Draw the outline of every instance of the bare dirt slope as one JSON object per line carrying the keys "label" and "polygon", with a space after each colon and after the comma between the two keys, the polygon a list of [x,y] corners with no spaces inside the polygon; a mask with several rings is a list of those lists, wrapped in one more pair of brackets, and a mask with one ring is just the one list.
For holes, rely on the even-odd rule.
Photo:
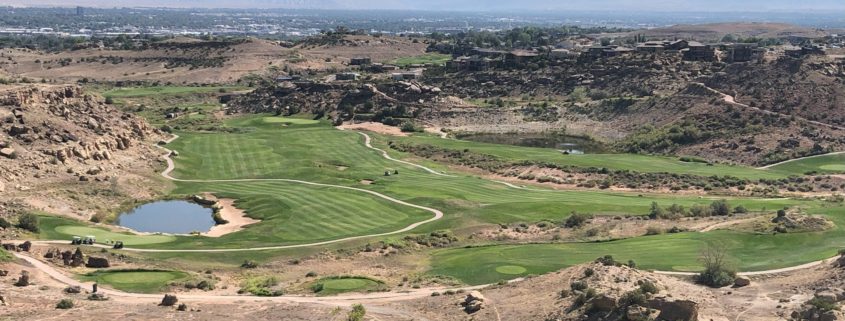
{"label": "bare dirt slope", "polygon": [[293,47],[284,47],[284,43],[259,39],[220,41],[206,41],[184,38],[151,43],[138,50],[119,50],[104,48],[91,48],[55,53],[48,53],[22,49],[6,49],[1,53],[0,72],[13,76],[56,80],[62,82],[70,82],[84,79],[102,81],[158,81],[178,84],[209,83],[231,83],[247,75],[297,70],[303,71],[312,70],[343,69],[352,57],[363,56],[370,57],[375,61],[388,62],[399,57],[419,55],[425,52],[425,44],[415,43],[405,38],[361,36],[347,35],[341,43],[308,43]]}

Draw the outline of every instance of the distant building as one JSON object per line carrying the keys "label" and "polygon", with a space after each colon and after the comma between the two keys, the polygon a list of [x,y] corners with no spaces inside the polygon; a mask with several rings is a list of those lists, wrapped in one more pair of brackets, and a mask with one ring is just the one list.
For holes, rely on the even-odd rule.
{"label": "distant building", "polygon": [[505,56],[505,62],[509,64],[520,64],[535,60],[540,56],[538,52],[534,51],[526,50],[515,50],[508,52]]}
{"label": "distant building", "polygon": [[412,71],[393,73],[391,75],[392,79],[397,81],[406,80],[415,80],[421,78],[422,74],[422,70],[414,70],[416,71]]}
{"label": "distant building", "polygon": [[650,41],[637,45],[636,50],[637,52],[646,53],[658,54],[662,53],[665,49],[664,42],[660,41]]}
{"label": "distant building", "polygon": [[79,16],[84,16],[84,8],[80,6],[77,6],[76,9],[76,15]]}
{"label": "distant building", "polygon": [[351,58],[350,65],[355,65],[359,66],[370,65],[372,62],[371,58],[367,57],[353,57],[355,58]]}
{"label": "distant building", "polygon": [[715,47],[714,46],[694,41],[687,42],[687,48],[683,52],[684,60],[693,61],[716,61]]}
{"label": "distant building", "polygon": [[345,72],[341,73],[337,73],[334,78],[339,81],[352,80],[358,80],[360,76],[360,74],[352,72]]}
{"label": "distant building", "polygon": [[577,53],[567,49],[554,49],[549,52],[549,56],[553,58],[568,58],[577,57],[578,55]]}
{"label": "distant building", "polygon": [[736,43],[727,46],[727,53],[726,60],[729,62],[746,62],[751,61],[758,56],[760,52],[756,43]]}

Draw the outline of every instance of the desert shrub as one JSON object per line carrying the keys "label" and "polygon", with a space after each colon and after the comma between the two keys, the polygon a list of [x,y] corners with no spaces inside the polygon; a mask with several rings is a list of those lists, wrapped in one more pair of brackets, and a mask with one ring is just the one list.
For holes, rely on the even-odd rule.
{"label": "desert shrub", "polygon": [[812,306],[821,311],[829,311],[838,309],[838,308],[835,303],[830,302],[827,300],[821,299],[816,297],[808,301],[807,300],[807,304]]}
{"label": "desert shrub", "polygon": [[657,202],[652,202],[649,214],[649,218],[654,219],[661,218],[665,215],[664,212],[663,208],[660,207]]}
{"label": "desert shrub", "polygon": [[70,309],[74,307],[74,303],[72,300],[68,299],[63,299],[59,301],[56,306],[57,309]]}
{"label": "desert shrub", "polygon": [[729,285],[733,283],[737,274],[728,264],[725,250],[722,246],[716,245],[708,245],[702,252],[700,258],[704,266],[704,270],[700,274],[696,276],[696,282],[712,287],[721,287]]}
{"label": "desert shrub", "polygon": [[310,271],[306,273],[306,277],[316,277],[318,274],[317,273],[313,271]]}
{"label": "desert shrub", "polygon": [[570,288],[574,291],[583,291],[587,289],[588,287],[587,283],[583,281],[575,281],[570,284]]}
{"label": "desert shrub", "polygon": [[737,214],[743,214],[748,212],[748,210],[744,207],[741,205],[739,205],[734,208],[733,212]]}
{"label": "desert shrub", "polygon": [[638,289],[624,293],[617,304],[621,307],[626,307],[634,305],[638,305],[642,306],[646,305],[647,299],[647,294]]}
{"label": "desert shrub", "polygon": [[9,222],[5,219],[1,217],[0,218],[0,228],[2,228],[6,229],[11,227],[11,223]]}
{"label": "desert shrub", "polygon": [[640,288],[638,289],[644,293],[655,294],[659,293],[659,290],[655,284],[649,280],[642,280],[638,283],[640,283]]}
{"label": "desert shrub", "polygon": [[783,209],[779,209],[777,212],[777,217],[781,218],[786,216],[786,211]]}
{"label": "desert shrub", "polygon": [[724,216],[730,214],[730,208],[727,201],[723,199],[722,200],[718,200],[711,203],[710,206],[713,215],[722,216]]}
{"label": "desert shrub", "polygon": [[584,276],[587,277],[591,277],[595,273],[594,269],[590,268],[588,268],[584,270]]}
{"label": "desert shrub", "polygon": [[359,304],[354,304],[353,306],[352,304],[352,309],[347,316],[347,321],[363,321],[366,314],[366,311],[363,305]]}
{"label": "desert shrub", "polygon": [[587,214],[580,213],[573,211],[569,217],[568,217],[564,223],[564,226],[568,228],[575,228],[583,226],[586,222],[591,216]]}
{"label": "desert shrub", "polygon": [[35,233],[39,233],[39,227],[38,216],[34,214],[30,213],[23,213],[18,219],[17,227]]}
{"label": "desert shrub", "polygon": [[600,263],[606,266],[621,266],[622,264],[614,259],[613,256],[609,255],[605,255],[605,256],[597,258],[594,262]]}
{"label": "desert shrub", "polygon": [[242,268],[253,269],[258,267],[258,265],[255,261],[249,260],[245,260],[241,265]]}

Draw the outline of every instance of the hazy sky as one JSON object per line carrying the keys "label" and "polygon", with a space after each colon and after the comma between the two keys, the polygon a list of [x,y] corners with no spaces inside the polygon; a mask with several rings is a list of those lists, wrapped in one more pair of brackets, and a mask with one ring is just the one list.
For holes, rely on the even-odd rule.
{"label": "hazy sky", "polygon": [[290,8],[313,9],[353,9],[370,10],[375,9],[473,11],[578,11],[601,10],[628,11],[705,11],[709,12],[728,11],[747,11],[751,12],[778,11],[845,11],[845,0],[265,0],[74,0],[0,0],[0,5],[27,6],[63,6],[130,7],[149,6],[172,7],[239,8]]}

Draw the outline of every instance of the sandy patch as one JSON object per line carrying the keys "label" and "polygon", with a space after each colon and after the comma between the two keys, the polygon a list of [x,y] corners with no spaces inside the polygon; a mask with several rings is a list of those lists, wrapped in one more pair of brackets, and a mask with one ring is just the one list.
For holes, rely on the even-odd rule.
{"label": "sandy patch", "polygon": [[364,130],[371,131],[376,133],[397,136],[407,136],[408,134],[403,132],[397,127],[385,125],[381,123],[373,122],[365,122],[361,123],[349,124],[344,124],[340,126],[336,126],[340,129],[343,130],[351,129],[349,130]]}
{"label": "sandy patch", "polygon": [[230,199],[219,199],[211,194],[204,194],[203,196],[208,199],[217,201],[218,206],[220,206],[220,216],[228,222],[228,223],[213,226],[208,232],[202,234],[203,236],[212,237],[219,237],[231,233],[240,231],[246,226],[260,222],[260,220],[253,219],[247,216],[243,210],[239,209],[234,206],[234,200]]}
{"label": "sandy patch", "polygon": [[365,180],[361,180],[359,183],[363,185],[370,185],[374,183],[374,181],[369,179],[363,179]]}

